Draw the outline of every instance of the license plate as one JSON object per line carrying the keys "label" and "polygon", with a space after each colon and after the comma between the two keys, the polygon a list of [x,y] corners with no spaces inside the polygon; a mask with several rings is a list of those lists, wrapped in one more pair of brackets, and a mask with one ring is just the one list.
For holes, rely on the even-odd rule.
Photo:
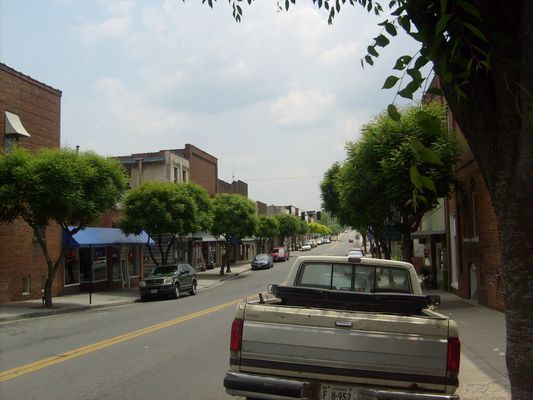
{"label": "license plate", "polygon": [[326,384],[321,384],[320,400],[357,400],[357,389],[352,387],[347,386]]}
{"label": "license plate", "polygon": [[157,289],[153,289],[149,291],[151,292],[149,293],[153,294],[157,294],[158,290]]}

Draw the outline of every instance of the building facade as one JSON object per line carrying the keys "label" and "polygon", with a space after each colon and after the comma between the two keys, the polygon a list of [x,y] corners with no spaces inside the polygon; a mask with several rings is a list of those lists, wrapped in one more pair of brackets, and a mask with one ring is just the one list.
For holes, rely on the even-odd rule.
{"label": "building facade", "polygon": [[[464,298],[472,299],[483,305],[499,310],[504,310],[505,306],[500,239],[497,218],[492,205],[492,200],[476,160],[450,110],[448,109],[446,120],[448,129],[456,134],[461,146],[462,153],[455,167],[456,184],[453,193],[444,201],[446,242],[442,244],[442,248],[446,248],[444,255],[444,266],[447,277],[447,287],[444,288]],[[432,100],[446,102],[443,97],[428,94],[423,101]],[[438,78],[434,78],[430,86],[439,87]]]}
{"label": "building facade", "polygon": [[[4,64],[0,64],[0,148],[3,153],[7,153],[13,144],[32,151],[42,148],[58,148],[60,144],[61,91],[53,88],[13,69]],[[0,303],[41,298],[47,271],[47,266],[41,249],[28,225],[20,220],[10,224],[0,224],[0,296]],[[61,250],[61,230],[57,225],[51,225],[45,233],[52,259],[57,259]],[[58,277],[53,286],[53,295],[61,294],[63,288]]]}
{"label": "building facade", "polygon": [[[221,193],[239,194],[248,197],[248,185],[242,181],[235,181],[231,183],[218,179],[218,159],[205,151],[187,143],[182,149],[171,149],[148,153],[137,153],[125,156],[114,157],[125,167],[128,173],[130,187],[134,188],[146,182],[171,182],[180,183],[193,182],[204,188],[211,197]],[[180,261],[187,262],[199,270],[211,268],[221,264],[224,250],[220,243],[221,238],[215,238],[208,232],[195,232],[190,237],[176,241],[171,252],[170,262]],[[231,262],[246,261],[255,255],[255,247],[250,243],[254,240],[246,239],[240,244],[233,247],[231,254]],[[114,226],[120,215],[120,211],[116,210],[104,217],[102,223],[106,226]],[[154,266],[153,261],[145,252],[144,263],[144,274]],[[152,250],[155,257],[159,258],[159,250],[156,245]],[[169,235],[163,239],[165,248],[171,237]]]}
{"label": "building facade", "polygon": [[456,190],[446,203],[446,229],[447,233],[451,291],[463,297],[475,300],[481,304],[501,311],[505,309],[500,237],[496,215],[492,206],[491,198],[476,161],[452,115],[448,114],[449,124],[453,127],[463,144],[463,154],[456,167],[456,177],[457,181]]}

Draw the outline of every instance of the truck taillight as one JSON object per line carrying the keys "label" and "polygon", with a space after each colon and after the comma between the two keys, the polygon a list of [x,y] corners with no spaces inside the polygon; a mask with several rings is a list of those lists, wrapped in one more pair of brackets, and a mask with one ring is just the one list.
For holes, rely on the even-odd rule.
{"label": "truck taillight", "polygon": [[448,340],[447,364],[447,371],[452,372],[459,373],[460,357],[461,350],[460,341],[458,337],[449,337]]}
{"label": "truck taillight", "polygon": [[240,351],[241,349],[243,329],[243,320],[241,319],[235,319],[232,324],[231,330],[230,347],[230,351]]}

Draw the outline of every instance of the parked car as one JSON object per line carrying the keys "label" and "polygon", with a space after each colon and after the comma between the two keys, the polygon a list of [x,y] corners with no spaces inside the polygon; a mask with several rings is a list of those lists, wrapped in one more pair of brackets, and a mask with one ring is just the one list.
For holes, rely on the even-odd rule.
{"label": "parked car", "polygon": [[191,295],[195,295],[197,291],[197,279],[195,270],[191,265],[183,263],[166,265],[155,267],[148,276],[143,279],[139,285],[141,299],[145,300],[156,297],[171,297],[176,299],[180,297],[182,293],[187,292]]}
{"label": "parked car", "polygon": [[301,251],[310,251],[312,247],[310,243],[307,242],[303,244],[301,248]]}
{"label": "parked car", "polygon": [[272,249],[271,254],[272,257],[274,262],[279,261],[284,261],[288,260],[289,256],[287,248],[284,246],[280,246]]}
{"label": "parked car", "polygon": [[362,248],[353,248],[348,252],[348,256],[363,257],[365,256],[364,252]]}
{"label": "parked car", "polygon": [[267,254],[259,254],[254,257],[254,258],[251,263],[251,268],[252,270],[263,269],[268,269],[273,267],[273,259],[271,255]]}

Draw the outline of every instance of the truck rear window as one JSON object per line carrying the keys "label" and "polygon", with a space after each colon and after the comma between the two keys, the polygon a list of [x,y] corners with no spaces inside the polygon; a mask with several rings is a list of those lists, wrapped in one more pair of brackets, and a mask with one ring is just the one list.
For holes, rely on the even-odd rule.
{"label": "truck rear window", "polygon": [[377,266],[354,264],[337,264],[313,262],[309,262],[302,265],[299,271],[295,286],[318,288],[333,290],[368,293],[388,292],[405,293],[412,293],[410,285],[409,277],[406,270],[402,268],[383,266]]}

